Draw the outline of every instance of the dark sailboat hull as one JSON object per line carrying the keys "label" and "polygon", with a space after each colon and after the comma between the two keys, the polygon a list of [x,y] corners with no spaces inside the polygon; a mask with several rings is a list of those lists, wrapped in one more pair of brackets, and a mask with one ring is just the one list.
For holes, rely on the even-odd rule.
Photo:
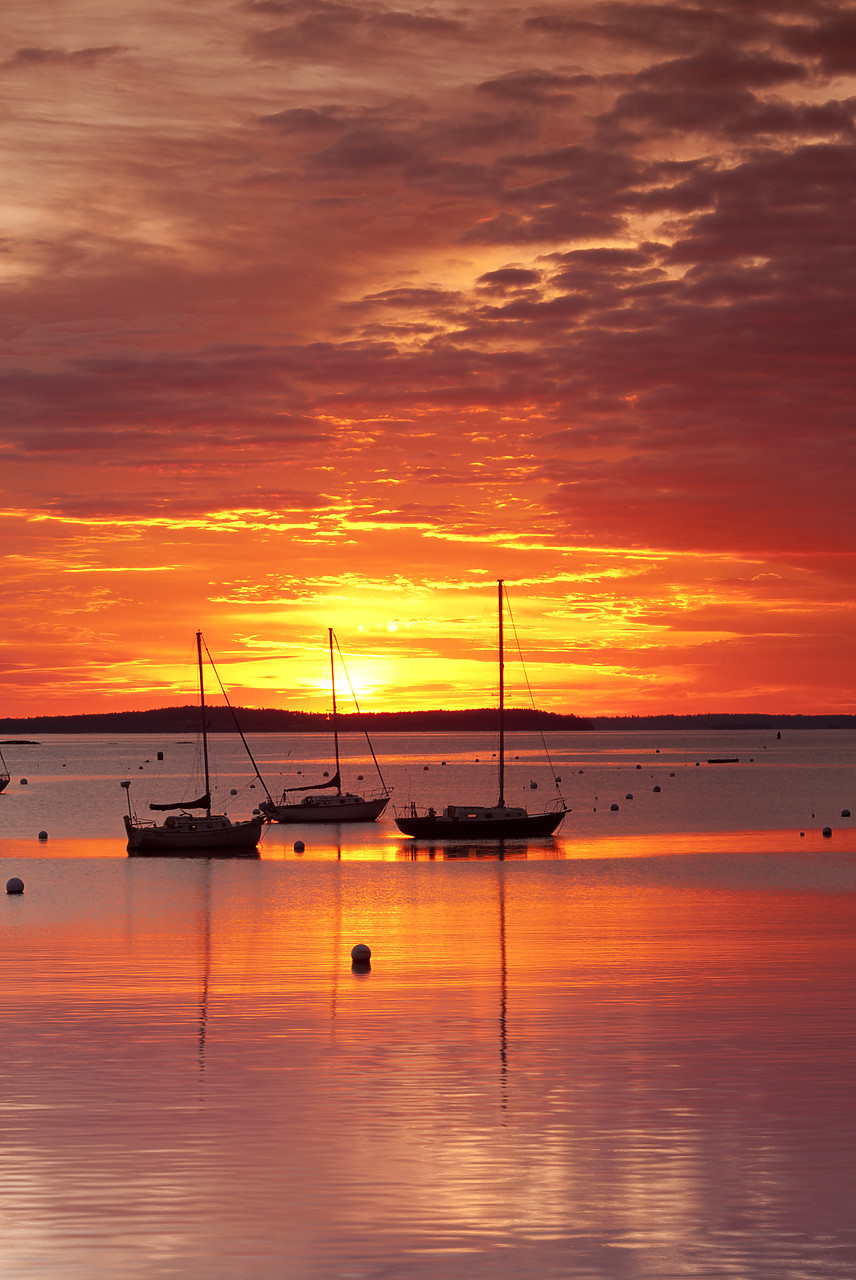
{"label": "dark sailboat hull", "polygon": [[569,810],[561,809],[554,812],[493,819],[420,815],[395,817],[396,825],[403,834],[423,839],[455,839],[459,840],[489,838],[540,837],[553,835]]}
{"label": "dark sailboat hull", "polygon": [[[204,791],[196,800],[165,804],[150,804],[150,810],[171,813],[162,824],[138,819],[133,811],[130,798],[130,780],[121,783],[128,797],[128,811],[123,820],[128,841],[127,850],[129,854],[179,854],[209,856],[216,853],[253,855],[260,840],[264,819],[257,811],[249,820],[234,822],[225,814],[211,814],[211,801],[207,725],[203,669],[203,643],[201,630],[196,632],[196,647],[199,685],[200,737],[204,767]],[[252,755],[236,720],[236,727],[253,764]],[[201,809],[206,811],[198,815],[189,811]],[[209,652],[209,662],[214,666]]]}
{"label": "dark sailboat hull", "polygon": [[262,818],[235,823],[200,818],[173,826],[136,823],[125,814],[124,823],[128,839],[127,852],[144,854],[197,853],[205,857],[213,852],[228,852],[244,853],[255,850],[261,838]]}

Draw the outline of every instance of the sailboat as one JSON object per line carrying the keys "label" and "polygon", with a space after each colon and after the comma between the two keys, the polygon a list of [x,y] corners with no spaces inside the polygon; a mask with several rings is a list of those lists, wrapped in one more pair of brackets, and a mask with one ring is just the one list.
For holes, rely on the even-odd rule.
{"label": "sailboat", "polygon": [[0,792],[2,792],[8,785],[11,779],[11,776],[2,753],[0,750]]}
{"label": "sailboat", "polygon": [[[335,774],[329,781],[284,789],[279,803],[269,799],[260,804],[260,810],[270,821],[282,823],[331,823],[375,821],[382,814],[389,802],[390,796],[369,740],[369,746],[383,790],[382,794],[368,798],[342,790],[339,751],[337,708],[335,684],[334,635],[331,627],[328,631],[329,640],[332,704],[332,723],[335,764]],[[332,794],[308,794],[300,801],[289,799],[292,794],[302,792],[321,792],[334,789]]]}
{"label": "sailboat", "polygon": [[148,854],[176,853],[209,855],[213,852],[251,853],[258,846],[264,820],[260,814],[244,821],[233,822],[226,814],[212,814],[210,785],[208,741],[202,653],[202,633],[197,630],[196,637],[201,725],[200,733],[204,774],[204,793],[194,800],[162,804],[149,803],[149,810],[159,812],[170,812],[162,824],[152,820],[138,819],[131,806],[129,780],[121,783],[127,794],[128,812],[123,818],[128,840],[128,852]]}
{"label": "sailboat", "polygon": [[552,835],[569,811],[561,799],[545,812],[530,815],[525,807],[512,807],[505,804],[504,651],[503,630],[504,582],[500,579],[498,583],[498,651],[499,681],[498,730],[499,787],[497,803],[492,806],[450,804],[438,815],[433,807],[420,814],[413,802],[396,815],[396,826],[406,835],[422,838],[445,839],[532,837]]}

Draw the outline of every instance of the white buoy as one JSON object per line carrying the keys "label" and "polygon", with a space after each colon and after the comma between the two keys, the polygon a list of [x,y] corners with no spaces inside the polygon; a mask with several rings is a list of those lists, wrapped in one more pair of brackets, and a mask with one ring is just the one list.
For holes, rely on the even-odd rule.
{"label": "white buoy", "polygon": [[368,962],[371,957],[371,951],[368,945],[362,943],[358,943],[351,949],[351,957],[354,962],[363,963]]}
{"label": "white buoy", "polygon": [[48,834],[46,830],[41,830],[38,834],[38,839],[41,841],[46,841],[48,838]]}
{"label": "white buoy", "polygon": [[298,840],[294,842],[293,849],[297,852],[303,852],[305,849],[305,845],[302,840]]}
{"label": "white buoy", "polygon": [[7,894],[21,894],[24,890],[24,882],[18,877],[12,877],[7,881],[6,886]]}

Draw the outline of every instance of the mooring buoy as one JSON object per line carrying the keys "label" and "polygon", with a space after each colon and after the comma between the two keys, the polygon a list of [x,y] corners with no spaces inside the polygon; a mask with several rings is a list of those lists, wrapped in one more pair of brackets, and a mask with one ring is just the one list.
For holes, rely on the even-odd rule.
{"label": "mooring buoy", "polygon": [[18,877],[11,877],[6,884],[6,890],[7,894],[22,894],[24,890],[24,882]]}

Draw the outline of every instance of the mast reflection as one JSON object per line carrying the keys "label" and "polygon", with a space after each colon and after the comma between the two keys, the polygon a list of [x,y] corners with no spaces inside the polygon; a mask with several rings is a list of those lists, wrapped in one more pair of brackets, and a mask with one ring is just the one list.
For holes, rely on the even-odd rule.
{"label": "mast reflection", "polygon": [[508,1104],[508,1041],[507,1034],[508,986],[506,936],[505,880],[503,868],[498,868],[497,876],[498,880],[499,945],[500,955],[500,1015],[499,1019],[500,1037],[500,1104],[503,1111],[507,1110]]}

